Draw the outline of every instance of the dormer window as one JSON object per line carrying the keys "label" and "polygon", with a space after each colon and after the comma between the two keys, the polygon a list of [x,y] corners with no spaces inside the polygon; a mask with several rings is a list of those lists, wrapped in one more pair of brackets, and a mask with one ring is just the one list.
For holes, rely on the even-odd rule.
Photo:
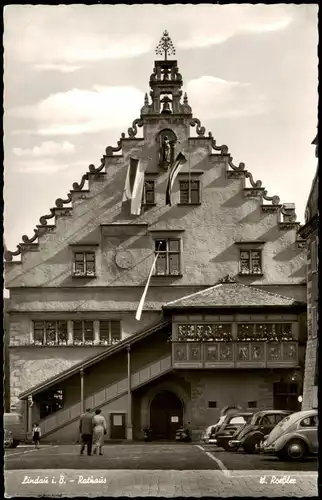
{"label": "dormer window", "polygon": [[95,252],[74,252],[74,264],[73,275],[76,277],[91,277],[95,276]]}

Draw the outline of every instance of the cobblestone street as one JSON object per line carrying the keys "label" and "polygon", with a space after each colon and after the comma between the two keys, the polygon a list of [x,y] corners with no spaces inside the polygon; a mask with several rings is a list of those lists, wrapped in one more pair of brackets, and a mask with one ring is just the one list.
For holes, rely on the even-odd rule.
{"label": "cobblestone street", "polygon": [[[193,445],[179,445],[134,444],[130,445],[105,445],[104,457],[95,457],[79,456],[78,446],[50,446],[37,450],[31,448],[20,448],[8,451],[5,461],[5,486],[6,496],[25,496],[29,497],[46,496],[128,496],[199,497],[203,496],[226,497],[231,496],[256,497],[260,496],[273,497],[287,496],[300,497],[317,495],[317,460],[311,460],[296,464],[287,464],[271,458],[267,463],[266,457],[220,452],[212,447]],[[240,467],[243,462],[245,468]]]}

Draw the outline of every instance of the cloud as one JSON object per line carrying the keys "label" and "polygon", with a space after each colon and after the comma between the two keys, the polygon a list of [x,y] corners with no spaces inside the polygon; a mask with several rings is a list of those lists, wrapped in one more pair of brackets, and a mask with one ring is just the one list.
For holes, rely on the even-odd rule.
{"label": "cloud", "polygon": [[34,157],[43,156],[51,156],[61,154],[69,154],[75,152],[75,145],[67,141],[62,142],[64,143],[59,143],[52,141],[45,141],[39,146],[35,146],[31,149],[13,148],[13,151],[16,156],[36,156]]}
{"label": "cloud", "polygon": [[88,132],[97,132],[117,127],[130,126],[143,104],[144,93],[132,86],[124,87],[109,87],[95,86],[90,90],[82,90],[76,89],[51,95],[45,99],[35,104],[12,109],[8,111],[8,116],[35,121],[35,132],[41,135],[76,135]]}
{"label": "cloud", "polygon": [[209,46],[223,43],[232,37],[243,33],[250,34],[255,33],[257,34],[281,30],[287,27],[293,20],[291,13],[282,5],[271,6],[259,5],[252,6],[250,5],[234,5],[220,6],[216,5],[212,6],[212,15],[210,15],[209,7],[201,5],[198,9],[198,18],[204,18],[204,22],[194,26],[194,28],[186,31],[187,35],[178,42],[178,47],[183,49],[196,48],[203,48]]}
{"label": "cloud", "polygon": [[64,73],[72,73],[81,69],[83,67],[81,66],[70,65],[64,64],[35,64],[34,67],[37,71],[56,71]]}
{"label": "cloud", "polygon": [[41,175],[46,174],[51,174],[74,168],[78,168],[82,166],[84,170],[85,165],[84,162],[79,162],[81,161],[71,163],[62,161],[58,162],[50,158],[45,160],[28,160],[22,161],[15,165],[14,170],[19,173],[26,174],[40,173]]}
{"label": "cloud", "polygon": [[[194,112],[205,119],[236,118],[243,116],[257,115],[264,113],[267,109],[267,101],[264,95],[260,94],[250,83],[228,81],[211,76],[204,76],[189,81],[186,88],[190,104]],[[207,99],[203,98],[207,95]]]}

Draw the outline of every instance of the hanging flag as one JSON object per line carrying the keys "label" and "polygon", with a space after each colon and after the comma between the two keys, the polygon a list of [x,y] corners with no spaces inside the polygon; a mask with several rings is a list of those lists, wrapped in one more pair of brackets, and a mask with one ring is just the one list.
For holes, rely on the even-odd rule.
{"label": "hanging flag", "polygon": [[141,211],[142,202],[142,198],[144,185],[144,174],[147,167],[147,162],[140,161],[137,169],[133,188],[131,204],[131,215],[140,215]]}
{"label": "hanging flag", "polygon": [[187,162],[187,158],[185,156],[181,151],[177,156],[175,161],[171,168],[169,173],[168,182],[166,190],[166,205],[170,205],[171,207],[171,194],[174,183],[175,180],[177,175],[181,169],[183,165]]}
{"label": "hanging flag", "polygon": [[153,274],[157,259],[158,259],[159,253],[157,253],[154,259],[148,278],[145,288],[138,306],[136,313],[136,320],[140,320],[147,292],[152,274]]}
{"label": "hanging flag", "polygon": [[125,184],[123,195],[122,202],[129,200],[131,200],[131,215],[140,215],[141,211],[143,189],[144,185],[144,173],[147,166],[147,162],[143,162],[136,158],[130,157],[130,164],[128,168]]}
{"label": "hanging flag", "polygon": [[124,202],[128,200],[132,199],[133,189],[137,171],[138,169],[139,159],[131,158],[130,159],[130,163],[128,168],[127,173],[125,184],[122,201]]}

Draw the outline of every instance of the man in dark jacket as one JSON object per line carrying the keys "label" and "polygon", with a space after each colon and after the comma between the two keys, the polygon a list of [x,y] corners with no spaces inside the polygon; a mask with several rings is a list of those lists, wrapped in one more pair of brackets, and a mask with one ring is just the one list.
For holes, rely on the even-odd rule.
{"label": "man in dark jacket", "polygon": [[91,412],[91,409],[86,409],[86,411],[80,418],[79,433],[80,431],[82,445],[80,453],[82,455],[84,451],[85,447],[86,444],[87,447],[87,453],[89,456],[91,455],[92,447],[93,420],[93,416]]}

